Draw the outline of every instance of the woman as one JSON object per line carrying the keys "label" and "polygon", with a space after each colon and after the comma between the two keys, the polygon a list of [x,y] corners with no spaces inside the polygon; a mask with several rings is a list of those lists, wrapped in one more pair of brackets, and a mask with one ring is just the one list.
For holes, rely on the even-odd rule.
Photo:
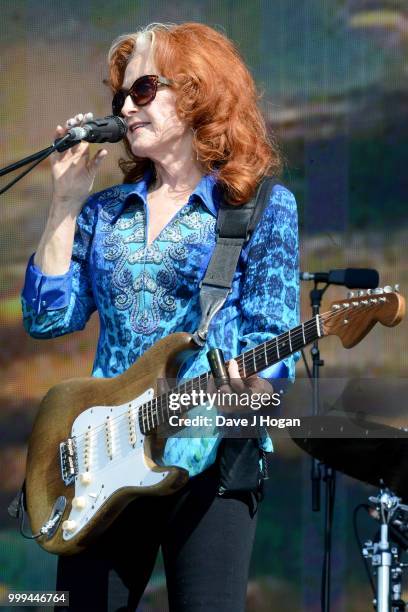
{"label": "woman", "polygon": [[[232,205],[245,203],[254,195],[258,181],[266,174],[276,175],[281,167],[278,150],[267,138],[264,121],[257,107],[257,95],[253,80],[232,43],[222,34],[202,24],[190,23],[172,26],[154,24],[135,34],[122,36],[113,43],[109,55],[110,85],[114,93],[113,111],[127,120],[126,160],[120,161],[125,183],[89,196],[97,170],[108,151],[102,149],[91,159],[86,142],[52,158],[54,193],[47,225],[36,252],[29,261],[22,297],[25,329],[35,338],[49,338],[82,329],[95,309],[100,316],[100,334],[92,376],[111,377],[120,374],[161,337],[176,331],[195,332],[200,320],[199,287],[214,247],[216,214],[222,197]],[[192,438],[168,438],[163,463],[187,468],[192,479],[179,493],[160,498],[134,500],[96,544],[77,556],[59,558],[57,588],[70,591],[70,610],[107,609],[109,570],[114,568],[130,591],[128,609],[134,611],[151,574],[160,545],[163,553],[171,611],[244,611],[247,578],[256,522],[250,491],[220,496],[219,476],[220,438]],[[179,375],[185,380],[208,370],[207,347],[222,347],[226,360],[298,324],[298,264],[296,203],[291,192],[276,184],[262,218],[240,258],[229,297],[211,325],[206,347],[184,365]],[[268,372],[242,382],[235,360],[230,362],[229,371],[234,389],[271,390],[267,377],[294,378],[294,356]],[[64,135],[66,128],[90,118],[79,114],[64,127],[57,126],[57,137]],[[269,436],[259,441],[259,450],[272,451]]]}

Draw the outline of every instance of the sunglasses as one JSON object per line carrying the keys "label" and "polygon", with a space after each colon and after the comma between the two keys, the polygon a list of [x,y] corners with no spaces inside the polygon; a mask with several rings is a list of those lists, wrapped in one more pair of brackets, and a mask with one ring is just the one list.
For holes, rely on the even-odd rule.
{"label": "sunglasses", "polygon": [[158,85],[171,85],[172,81],[164,77],[155,75],[145,75],[135,80],[134,82],[128,90],[119,90],[114,96],[112,102],[112,114],[119,116],[121,112],[127,96],[131,97],[132,101],[135,105],[142,106],[149,104],[156,96]]}

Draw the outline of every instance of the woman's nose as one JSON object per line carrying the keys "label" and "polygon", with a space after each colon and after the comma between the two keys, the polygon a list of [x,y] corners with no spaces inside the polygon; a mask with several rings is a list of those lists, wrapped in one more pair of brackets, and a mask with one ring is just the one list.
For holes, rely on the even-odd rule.
{"label": "woman's nose", "polygon": [[125,99],[124,104],[122,108],[122,113],[125,117],[128,115],[133,114],[139,110],[132,100],[131,96],[129,94]]}

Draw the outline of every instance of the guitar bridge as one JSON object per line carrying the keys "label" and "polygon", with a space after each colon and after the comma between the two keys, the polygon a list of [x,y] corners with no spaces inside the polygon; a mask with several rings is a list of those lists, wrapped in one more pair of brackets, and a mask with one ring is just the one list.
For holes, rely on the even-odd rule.
{"label": "guitar bridge", "polygon": [[68,438],[66,442],[60,443],[60,458],[61,476],[66,486],[73,484],[76,477],[78,473],[78,461],[77,456],[76,443],[75,438]]}

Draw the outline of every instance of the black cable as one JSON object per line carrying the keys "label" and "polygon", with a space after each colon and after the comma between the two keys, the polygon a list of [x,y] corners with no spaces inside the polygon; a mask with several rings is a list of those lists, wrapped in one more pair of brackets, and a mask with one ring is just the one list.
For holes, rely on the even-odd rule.
{"label": "black cable", "polygon": [[20,520],[19,529],[22,536],[27,539],[37,539],[43,535],[41,531],[36,534],[27,534],[24,529],[25,517],[25,503],[24,484],[21,492],[18,504],[17,516]]}
{"label": "black cable", "polygon": [[326,494],[328,497],[327,501],[328,509],[328,521],[326,526],[325,524],[325,542],[322,568],[321,587],[321,609],[325,611],[327,600],[330,596],[331,577],[330,574],[331,552],[332,544],[332,533],[334,514],[334,507],[336,488],[336,472],[326,465],[326,469],[331,470],[332,474],[329,481]]}
{"label": "black cable", "polygon": [[364,556],[362,550],[362,543],[358,531],[357,517],[358,513],[361,509],[365,509],[368,513],[370,506],[367,504],[362,503],[357,505],[353,512],[353,527],[354,533],[361,557],[363,561],[366,572],[371,586],[374,598],[376,597],[376,588],[370,568],[367,560]]}

